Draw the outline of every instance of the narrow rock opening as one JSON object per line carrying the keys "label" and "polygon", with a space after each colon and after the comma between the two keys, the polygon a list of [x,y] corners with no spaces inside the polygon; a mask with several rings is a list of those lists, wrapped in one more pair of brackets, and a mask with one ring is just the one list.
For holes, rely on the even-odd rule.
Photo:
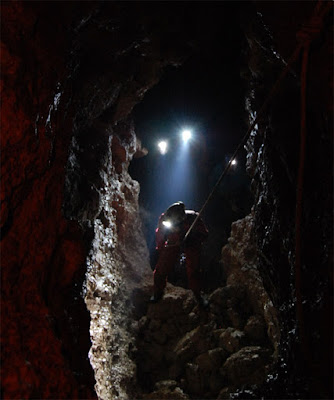
{"label": "narrow rock opening", "polygon": [[[2,204],[1,211],[3,348],[2,395],[3,399],[26,398],[172,399],[277,398],[332,398],[332,238],[332,145],[333,17],[329,2],[231,2],[14,2],[2,2],[1,47],[3,101],[2,120]],[[300,227],[295,225],[296,194],[300,148],[300,103],[302,58],[300,54],[266,111],[252,131],[238,163],[203,214],[211,233],[204,249],[204,290],[210,302],[207,309],[200,308],[190,290],[168,283],[163,299],[156,304],[148,304],[153,285],[150,259],[157,216],[173,201],[184,200],[189,208],[200,208],[230,155],[262,105],[293,50],[300,28],[299,41],[311,35],[307,89],[307,130],[303,201],[297,207],[302,216]],[[171,171],[153,158],[155,134],[174,131],[185,123],[195,124],[199,140],[193,152],[191,188],[175,193],[164,179]],[[315,31],[303,25],[324,6],[325,12],[310,21],[323,23]],[[299,254],[295,247],[296,233],[302,236]],[[167,109],[171,122],[160,126]],[[296,255],[302,260],[299,271]]]}

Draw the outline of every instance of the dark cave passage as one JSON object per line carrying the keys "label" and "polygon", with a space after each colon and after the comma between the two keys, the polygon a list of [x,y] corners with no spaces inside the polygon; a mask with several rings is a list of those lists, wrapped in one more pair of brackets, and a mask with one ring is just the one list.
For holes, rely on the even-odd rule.
{"label": "dark cave passage", "polygon": [[[108,2],[61,2],[5,1],[1,3],[1,175],[1,397],[5,399],[132,399],[333,398],[333,292],[332,288],[333,224],[333,167],[333,12],[330,1],[283,2]],[[188,208],[199,210],[278,77],[300,39],[304,45],[310,37],[305,114],[307,131],[302,192],[301,225],[296,227],[296,190],[299,180],[302,68],[301,52],[236,159],[237,163],[225,178],[202,215],[210,230],[203,251],[203,286],[210,303],[207,309],[200,308],[191,291],[168,283],[163,299],[156,304],[148,304],[153,285],[150,258],[158,216],[174,201],[183,200]],[[177,136],[185,127],[195,134],[187,152],[182,152]],[[163,157],[156,150],[157,139],[169,139],[171,151]],[[301,248],[296,250],[296,236],[301,235]]]}
{"label": "dark cave passage", "polygon": [[[230,20],[228,24],[220,24],[213,22],[214,32],[181,66],[167,68],[160,81],[133,110],[133,114],[136,134],[149,153],[144,157],[134,157],[129,167],[130,176],[140,183],[139,207],[144,233],[150,253],[153,253],[155,246],[155,229],[160,214],[171,204],[179,200],[184,201],[188,209],[200,210],[247,128],[247,116],[245,109],[246,86],[240,75],[241,64],[245,63],[240,52],[242,45],[239,8],[231,3],[225,8]],[[242,149],[239,156],[237,165],[230,172],[218,189],[203,213],[203,217],[209,229],[210,234],[202,255],[202,264],[208,265],[207,281],[217,284],[222,275],[219,263],[222,248],[230,234],[231,223],[247,215],[250,211],[253,200],[250,188],[250,179],[246,172],[246,152]],[[170,147],[168,153],[162,156],[159,152],[157,144],[161,138],[167,140]],[[192,134],[192,138],[186,147],[180,140],[181,132],[187,126]],[[217,15],[209,17],[219,21],[222,17],[221,12],[216,6]],[[224,49],[217,54],[219,48]]]}

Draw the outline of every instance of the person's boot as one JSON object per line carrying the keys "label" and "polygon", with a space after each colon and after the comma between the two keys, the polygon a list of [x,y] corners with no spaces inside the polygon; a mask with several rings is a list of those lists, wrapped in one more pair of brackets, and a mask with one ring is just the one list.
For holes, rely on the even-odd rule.
{"label": "person's boot", "polygon": [[164,293],[154,293],[151,297],[149,301],[151,303],[156,303],[162,298],[163,294]]}

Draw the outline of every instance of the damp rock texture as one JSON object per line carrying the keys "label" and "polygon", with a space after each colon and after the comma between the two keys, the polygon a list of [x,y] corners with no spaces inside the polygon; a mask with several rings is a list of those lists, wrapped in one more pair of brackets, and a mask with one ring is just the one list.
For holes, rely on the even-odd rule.
{"label": "damp rock texture", "polygon": [[[149,257],[148,252],[141,230],[138,209],[139,184],[133,181],[127,172],[127,164],[132,154],[126,146],[123,150],[128,160],[124,159],[124,169],[118,174],[113,165],[113,140],[110,136],[109,160],[105,163],[105,173],[102,177],[104,185],[99,195],[98,216],[93,220],[92,228],[94,235],[90,252],[87,261],[87,271],[85,285],[85,301],[91,316],[90,331],[92,346],[89,353],[90,362],[94,370],[96,383],[95,387],[98,397],[102,399],[128,398],[132,385],[134,387],[135,365],[131,357],[134,339],[133,340],[130,314],[133,307],[131,300],[131,294],[135,287],[142,286],[146,279],[150,278],[148,261]],[[135,149],[134,143],[130,148],[134,153]]]}
{"label": "damp rock texture", "polygon": [[17,2],[1,2],[1,86],[2,92],[1,131],[1,275],[2,397],[7,398],[87,398],[125,398],[124,380],[134,376],[134,366],[130,359],[131,335],[127,320],[129,293],[148,267],[148,256],[137,215],[138,184],[131,179],[126,171],[132,155],[146,154],[135,137],[129,114],[148,89],[158,82],[165,66],[179,66],[192,48],[191,40],[183,29],[181,14],[172,20],[173,10],[151,4],[132,3],[131,7],[121,2]]}
{"label": "damp rock texture", "polygon": [[[131,178],[127,171],[132,158],[145,153],[136,137],[130,115],[133,108],[143,97],[144,93],[158,81],[164,67],[168,65],[178,66],[185,57],[186,48],[181,52],[178,46],[172,51],[163,52],[160,47],[168,35],[170,28],[148,30],[149,25],[163,14],[153,5],[148,17],[135,3],[124,19],[122,4],[109,3],[98,9],[79,29],[72,61],[78,66],[73,85],[76,89],[73,101],[77,106],[73,119],[73,134],[66,171],[64,211],[68,219],[77,220],[89,239],[89,252],[87,258],[87,271],[84,286],[84,299],[91,317],[90,328],[91,347],[89,353],[89,359],[94,371],[96,393],[99,399],[108,400],[134,398],[136,391],[136,366],[133,356],[135,338],[132,323],[131,314],[137,307],[135,291],[152,281],[148,250],[142,233],[138,207],[139,184]],[[176,19],[170,29],[179,29],[180,20]],[[94,56],[94,74],[90,73],[92,52]],[[101,46],[94,35],[101,35]],[[185,45],[181,39],[179,46]],[[143,19],[141,24],[139,14]]]}
{"label": "damp rock texture", "polygon": [[138,334],[136,355],[138,380],[142,390],[142,399],[190,399],[194,398],[213,399],[228,399],[244,387],[261,386],[266,380],[277,358],[280,333],[277,312],[265,288],[257,267],[258,257],[254,240],[254,220],[252,214],[244,219],[234,222],[228,244],[223,248],[221,263],[225,267],[227,276],[226,285],[218,288],[208,295],[209,305],[207,309],[198,305],[191,291],[169,285],[163,299],[158,303],[149,306],[146,314],[139,319],[137,325]]}
{"label": "damp rock texture", "polygon": [[68,31],[50,28],[57,21],[62,21],[64,25],[71,23],[71,14],[55,3],[11,2],[1,2],[1,251],[1,397],[9,399],[28,398],[96,398],[93,388],[94,379],[87,355],[90,345],[88,333],[89,325],[89,315],[80,294],[85,272],[86,251],[82,232],[77,223],[67,220],[62,213],[64,174],[71,134],[72,125],[70,119],[66,118],[69,97],[61,84],[68,74],[65,53],[69,52]]}
{"label": "damp rock texture", "polygon": [[[251,185],[254,195],[254,234],[259,260],[258,265],[261,277],[275,307],[279,314],[280,327],[279,362],[261,395],[270,396],[312,398],[332,398],[332,342],[333,333],[332,286],[333,222],[332,215],[333,201],[332,170],[333,105],[332,101],[333,75],[332,49],[333,45],[333,13],[330,2],[306,2],[302,11],[296,2],[281,8],[278,3],[270,7],[269,2],[256,2],[256,13],[249,12],[242,17],[246,44],[244,49],[245,75],[249,88],[246,103],[250,122],[256,117],[275,82],[298,44],[310,40],[310,50],[307,62],[306,99],[306,120],[305,159],[301,159],[301,111],[302,64],[302,52],[292,65],[291,70],[280,84],[275,95],[253,131],[246,145],[247,155],[247,170],[252,179]],[[319,5],[327,9],[322,20],[318,18]],[[297,193],[302,194],[302,203],[297,203]],[[314,33],[307,32],[310,23],[314,28]],[[300,216],[300,223],[296,224],[297,209]],[[286,23],[292,14],[294,22]],[[295,244],[300,235],[300,248]],[[316,27],[315,20],[322,22]],[[296,258],[301,260],[298,267]]]}
{"label": "damp rock texture", "polygon": [[[251,176],[255,202],[251,215],[233,224],[230,242],[223,248],[221,264],[226,271],[226,285],[209,294],[210,306],[205,310],[199,308],[189,290],[168,286],[164,299],[159,304],[147,306],[151,281],[147,250],[138,218],[138,185],[126,172],[132,157],[146,154],[135,134],[130,113],[147,91],[157,83],[168,66],[177,67],[192,53],[211,42],[216,27],[230,17],[228,12],[212,17],[205,2],[57,2],[2,1],[1,6],[1,301],[1,394],[4,399],[95,399],[108,400],[144,398],[227,398],[231,396],[279,398],[332,398],[332,207],[332,56],[332,19],[330,14],[311,48],[308,88],[307,130],[302,233],[301,301],[305,325],[301,331],[296,319],[294,244],[294,217],[298,156],[300,59],[247,143],[248,171]],[[312,2],[259,2],[242,2],[241,20],[244,37],[242,73],[249,91],[246,108],[250,118],[256,115],[276,76],[289,56],[298,23],[307,20],[313,12]],[[223,52],[223,46],[213,50]]]}

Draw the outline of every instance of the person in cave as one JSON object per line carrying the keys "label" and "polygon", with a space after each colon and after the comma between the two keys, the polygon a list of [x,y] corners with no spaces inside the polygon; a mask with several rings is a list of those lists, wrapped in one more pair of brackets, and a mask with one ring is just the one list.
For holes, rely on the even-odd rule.
{"label": "person in cave", "polygon": [[[201,288],[200,258],[202,245],[208,234],[208,230],[202,219],[198,217],[198,213],[192,210],[186,210],[184,202],[180,201],[169,206],[167,210],[160,215],[157,228],[155,232],[156,243],[155,256],[156,261],[153,275],[154,277],[154,293],[149,301],[156,303],[162,298],[168,277],[172,273],[175,266],[179,261],[181,254],[184,253],[185,257],[185,264],[188,287],[192,290],[198,302],[201,306],[207,306],[207,301],[201,296]],[[185,237],[196,218],[198,219],[189,234]]]}

